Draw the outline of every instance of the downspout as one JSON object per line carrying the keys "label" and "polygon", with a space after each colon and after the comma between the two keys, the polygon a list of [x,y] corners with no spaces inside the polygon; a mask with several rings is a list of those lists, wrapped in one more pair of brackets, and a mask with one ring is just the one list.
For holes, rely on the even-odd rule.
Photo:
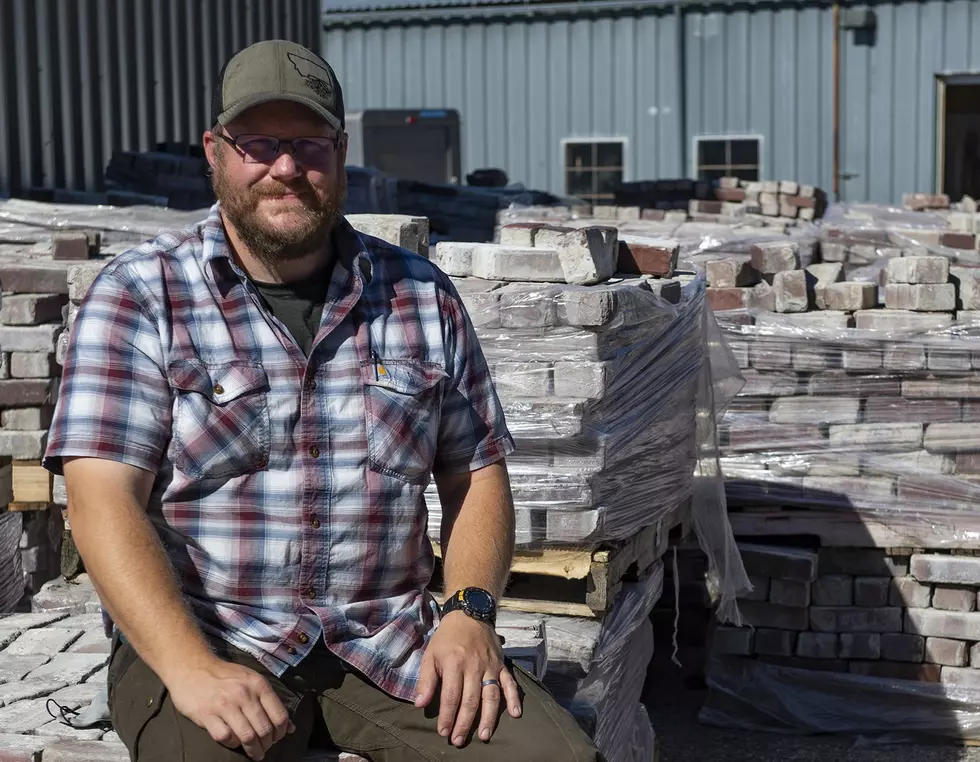
{"label": "downspout", "polygon": [[679,153],[681,170],[678,177],[690,177],[691,173],[688,165],[686,103],[686,61],[684,19],[684,14],[683,10],[684,0],[675,0],[674,7],[674,13],[676,29],[677,65],[677,78],[678,96],[677,100],[678,116],[678,125],[680,140],[680,148]]}
{"label": "downspout", "polygon": [[832,12],[833,25],[832,80],[833,138],[833,152],[832,156],[833,170],[833,191],[835,202],[840,202],[840,189],[839,185],[841,176],[840,167],[840,8],[837,0],[834,1]]}

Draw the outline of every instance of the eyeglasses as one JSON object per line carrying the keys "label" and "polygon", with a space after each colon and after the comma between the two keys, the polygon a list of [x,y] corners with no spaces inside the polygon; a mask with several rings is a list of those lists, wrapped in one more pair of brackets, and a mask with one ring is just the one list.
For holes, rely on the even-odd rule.
{"label": "eyeglasses", "polygon": [[233,138],[219,131],[218,136],[237,149],[243,156],[244,162],[254,164],[258,163],[267,164],[274,162],[279,155],[282,145],[289,144],[292,155],[297,162],[308,168],[320,168],[329,165],[339,148],[341,136],[327,137],[302,137],[288,140],[266,135],[243,134]]}

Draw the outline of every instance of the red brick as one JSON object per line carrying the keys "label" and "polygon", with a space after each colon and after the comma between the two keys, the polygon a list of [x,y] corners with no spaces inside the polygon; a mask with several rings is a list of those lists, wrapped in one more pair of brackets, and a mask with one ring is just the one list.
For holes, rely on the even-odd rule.
{"label": "red brick", "polygon": [[724,311],[745,308],[749,289],[745,288],[709,288],[706,289],[708,301],[712,309],[716,311]]}
{"label": "red brick", "polygon": [[0,381],[0,408],[8,408],[46,405],[55,403],[56,387],[55,380],[35,380],[17,379]]}
{"label": "red brick", "polygon": [[795,195],[791,196],[784,196],[782,200],[787,204],[799,208],[817,208],[817,198],[813,197],[806,197]]}
{"label": "red brick", "polygon": [[719,188],[715,190],[715,196],[718,201],[726,202],[739,203],[744,201],[746,195],[745,190],[736,188],[732,189],[724,188]]}
{"label": "red brick", "polygon": [[619,241],[618,259],[617,268],[619,272],[633,274],[647,274],[662,277],[672,277],[677,261],[680,247],[667,245],[659,246]]}
{"label": "red brick", "polygon": [[646,220],[661,221],[665,219],[665,211],[660,209],[643,209],[641,212],[641,219]]}
{"label": "red brick", "polygon": [[52,259],[57,260],[84,260],[89,258],[90,251],[89,240],[84,232],[76,231],[66,231],[52,235]]}
{"label": "red brick", "polygon": [[940,238],[940,244],[947,247],[959,249],[967,249],[972,250],[976,249],[976,235],[967,233],[943,233]]}

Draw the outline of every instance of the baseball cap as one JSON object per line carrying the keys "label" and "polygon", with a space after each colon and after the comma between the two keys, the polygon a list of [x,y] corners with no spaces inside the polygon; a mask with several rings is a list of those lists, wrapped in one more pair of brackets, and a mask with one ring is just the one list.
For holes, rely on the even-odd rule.
{"label": "baseball cap", "polygon": [[225,125],[249,108],[269,101],[288,100],[307,106],[336,129],[343,130],[345,123],[342,89],[332,68],[324,59],[298,43],[284,40],[269,40],[256,43],[236,53],[222,68],[212,97],[211,124]]}

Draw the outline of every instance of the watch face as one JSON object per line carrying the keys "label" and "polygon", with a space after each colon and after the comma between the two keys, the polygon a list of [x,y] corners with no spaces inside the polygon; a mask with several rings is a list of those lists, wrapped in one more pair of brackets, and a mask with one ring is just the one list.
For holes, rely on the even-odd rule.
{"label": "watch face", "polygon": [[468,588],[464,594],[466,604],[479,614],[489,615],[493,610],[493,599],[488,593],[482,590],[474,588]]}

